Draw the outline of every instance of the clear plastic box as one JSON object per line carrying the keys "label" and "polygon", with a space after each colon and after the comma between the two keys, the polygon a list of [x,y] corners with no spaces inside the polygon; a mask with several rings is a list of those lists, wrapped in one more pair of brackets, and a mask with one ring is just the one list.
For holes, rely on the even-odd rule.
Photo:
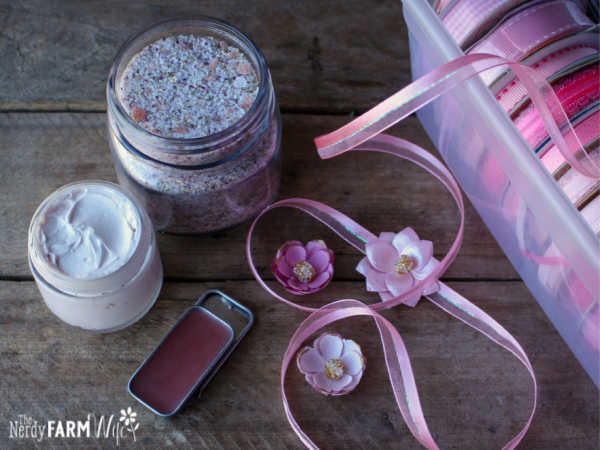
{"label": "clear plastic box", "polygon": [[[440,97],[419,111],[418,116],[428,134],[474,206],[526,284],[570,348],[596,384],[600,386],[600,309],[598,305],[600,294],[600,241],[546,170],[482,81],[476,77]],[[412,74],[416,79],[434,68],[464,54],[425,0],[403,0],[404,15],[409,31]],[[477,239],[476,235],[464,239]]]}

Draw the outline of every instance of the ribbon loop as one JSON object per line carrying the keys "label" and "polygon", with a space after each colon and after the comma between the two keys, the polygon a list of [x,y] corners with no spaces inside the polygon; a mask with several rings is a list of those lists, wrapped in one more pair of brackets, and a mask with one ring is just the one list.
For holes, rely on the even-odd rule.
{"label": "ribbon loop", "polygon": [[[519,79],[539,113],[553,142],[568,163],[576,170],[586,176],[600,179],[600,169],[584,149],[557,96],[548,82],[527,65],[490,54],[470,54],[455,59],[433,70],[424,76],[416,80],[376,106],[344,126],[330,133],[316,138],[315,142],[320,156],[325,159],[338,155],[366,141],[387,129],[437,98],[454,87],[483,72],[501,66],[508,65]],[[573,135],[576,146],[572,151],[562,134],[566,136]]]}
{"label": "ribbon loop", "polygon": [[[437,280],[455,258],[463,238],[464,222],[464,204],[460,190],[454,178],[445,166],[427,151],[409,142],[387,135],[378,135],[356,147],[342,150],[337,154],[347,151],[373,151],[389,154],[406,159],[420,166],[437,178],[449,191],[457,204],[461,219],[456,238],[447,254],[429,276],[405,293],[389,300],[369,305],[354,299],[340,300],[326,305],[318,309],[298,304],[279,295],[264,282],[253,263],[252,254],[252,236],[257,223],[268,211],[280,207],[291,207],[301,210],[323,223],[351,245],[364,254],[366,244],[376,236],[342,213],[320,202],[299,198],[283,200],[271,205],[261,212],[251,225],[246,244],[246,253],[252,273],[261,286],[274,297],[294,307],[312,313],[300,325],[291,339],[282,361],[281,382],[282,398],[285,412],[290,424],[303,443],[309,448],[318,448],[298,424],[291,411],[285,392],[285,375],[294,356],[304,341],[320,329],[336,321],[355,316],[371,316],[377,325],[384,352],[387,370],[397,405],[411,432],[421,444],[430,449],[438,448],[428,429],[420,403],[410,361],[401,337],[393,325],[376,311],[399,305],[406,299],[422,292],[423,287],[433,280]],[[525,426],[504,448],[512,449],[522,440],[532,420],[537,402],[537,385],[533,369],[525,353],[514,337],[488,315],[444,284],[439,282],[440,290],[426,297],[440,308],[472,327],[515,355],[528,370],[534,382],[534,397],[532,411]]]}

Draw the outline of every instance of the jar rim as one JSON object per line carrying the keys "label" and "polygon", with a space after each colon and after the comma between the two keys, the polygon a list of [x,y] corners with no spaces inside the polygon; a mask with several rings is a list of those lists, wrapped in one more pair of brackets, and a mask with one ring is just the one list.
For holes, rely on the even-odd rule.
{"label": "jar rim", "polygon": [[[154,24],[130,36],[120,47],[113,61],[107,82],[107,97],[109,109],[113,108],[123,122],[142,139],[149,139],[159,144],[166,144],[170,148],[162,150],[166,153],[185,155],[203,153],[212,151],[215,145],[240,135],[254,123],[253,119],[268,107],[269,97],[270,76],[264,56],[258,46],[245,34],[235,27],[224,21],[207,16],[198,15],[191,18],[168,19]],[[206,136],[191,138],[184,138],[168,137],[155,134],[140,126],[126,111],[117,93],[117,76],[124,63],[128,63],[127,54],[136,43],[144,38],[151,38],[145,45],[159,38],[162,33],[166,36],[176,33],[178,29],[203,30],[215,33],[232,41],[251,58],[251,63],[255,63],[259,80],[257,95],[252,104],[242,117],[219,132]]]}
{"label": "jar rim", "polygon": [[[44,278],[46,282],[64,293],[69,293],[67,285],[76,285],[85,297],[91,293],[104,292],[112,291],[105,286],[108,283],[120,286],[131,278],[128,274],[132,272],[137,273],[145,258],[145,249],[154,237],[149,217],[137,199],[118,185],[114,183],[102,180],[83,180],[66,184],[50,193],[39,205],[33,215],[28,230],[28,257],[33,268]],[[40,244],[37,235],[37,229],[39,225],[40,216],[57,196],[76,187],[83,187],[98,186],[110,189],[122,196],[130,203],[136,215],[136,221],[139,228],[138,236],[132,243],[132,248],[128,249],[126,261],[118,268],[98,278],[80,279],[67,274],[51,264],[40,254]],[[150,239],[146,236],[151,229]]]}

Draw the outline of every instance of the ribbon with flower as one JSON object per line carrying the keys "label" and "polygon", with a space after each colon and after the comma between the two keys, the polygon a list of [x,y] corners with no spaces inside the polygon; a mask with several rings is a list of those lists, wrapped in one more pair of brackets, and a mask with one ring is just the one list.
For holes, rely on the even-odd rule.
{"label": "ribbon with flower", "polygon": [[[361,316],[371,317],[375,322],[383,348],[388,374],[397,405],[411,433],[427,449],[439,448],[429,430],[421,406],[408,354],[398,330],[379,311],[400,305],[415,306],[422,297],[481,333],[513,354],[527,368],[533,383],[533,403],[531,412],[522,430],[503,447],[513,450],[524,437],[532,421],[537,402],[537,381],[528,357],[514,337],[489,315],[442,282],[440,278],[457,255],[463,238],[465,211],[461,192],[454,178],[445,166],[429,152],[405,140],[380,133],[454,86],[489,68],[508,63],[519,76],[528,77],[529,72],[518,64],[491,55],[469,55],[457,59],[433,71],[338,130],[315,139],[320,158],[328,159],[350,151],[366,151],[383,153],[408,160],[424,169],[439,180],[451,194],[458,207],[460,220],[458,232],[447,254],[439,261],[433,257],[433,243],[419,238],[413,229],[405,228],[397,232],[381,232],[378,237],[339,211],[319,202],[303,198],[293,198],[279,201],[265,208],[252,223],[246,240],[246,256],[255,279],[273,297],[295,308],[310,313],[296,330],[283,357],[281,371],[281,393],[286,417],[300,440],[310,449],[318,448],[296,421],[286,397],[285,375],[294,358],[308,382],[326,395],[340,395],[351,391],[363,375],[365,358],[345,354],[345,338],[327,338],[327,346],[323,337],[317,338],[312,347],[300,348],[304,342],[324,327],[346,318]],[[356,299],[337,300],[318,308],[313,308],[284,297],[267,285],[255,267],[252,256],[252,236],[258,221],[271,210],[283,207],[299,209],[315,218],[364,255],[355,268],[366,278],[366,290],[379,293],[381,302],[368,304]],[[275,258],[273,269],[276,278],[288,292],[297,295],[306,295],[325,287],[333,275],[333,255],[311,259],[317,246],[305,247],[297,240],[284,245]],[[548,108],[540,94],[533,92],[532,101],[543,110]],[[549,131],[553,138],[561,136],[555,122],[549,123]],[[529,85],[540,81],[529,79]],[[567,161],[574,155],[566,154]]]}

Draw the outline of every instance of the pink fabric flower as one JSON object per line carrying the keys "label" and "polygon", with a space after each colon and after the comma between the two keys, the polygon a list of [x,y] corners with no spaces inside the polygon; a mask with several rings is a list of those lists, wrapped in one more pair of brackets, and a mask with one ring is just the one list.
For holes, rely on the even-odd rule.
{"label": "pink fabric flower", "polygon": [[306,346],[297,353],[297,364],[300,372],[304,374],[308,383],[324,395],[344,395],[352,391],[358,384],[366,367],[366,361],[358,344],[350,339],[344,339],[339,334],[329,333],[324,333],[315,340],[312,347]]}
{"label": "pink fabric flower", "polygon": [[[378,293],[383,301],[389,300],[406,292],[419,280],[426,278],[436,267],[438,263],[433,257],[433,246],[431,241],[420,240],[415,231],[408,227],[398,233],[382,232],[379,237],[366,244],[366,256],[357,265],[356,270],[366,277],[367,290]],[[436,292],[439,288],[438,281],[434,280],[425,287],[422,293],[405,300],[404,305],[415,306],[421,296]]]}
{"label": "pink fabric flower", "polygon": [[304,245],[299,241],[288,241],[280,247],[272,264],[272,269],[276,279],[281,283],[286,290],[295,295],[304,295],[313,293],[324,288],[332,280],[334,254],[322,240],[313,240]]}

